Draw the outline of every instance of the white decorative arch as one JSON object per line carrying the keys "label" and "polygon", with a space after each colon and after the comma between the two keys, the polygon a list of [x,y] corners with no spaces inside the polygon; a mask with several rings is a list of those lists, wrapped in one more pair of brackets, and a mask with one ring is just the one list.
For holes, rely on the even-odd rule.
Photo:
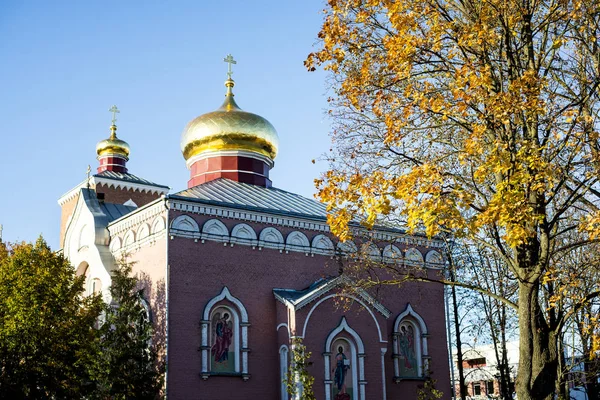
{"label": "white decorative arch", "polygon": [[329,351],[332,342],[336,335],[342,331],[346,331],[355,340],[358,347],[358,351],[361,353],[364,353],[364,345],[361,338],[356,331],[351,328],[348,324],[345,316],[343,316],[341,321],[339,325],[330,333],[326,341],[325,348],[325,352]]}
{"label": "white decorative arch", "polygon": [[306,235],[301,232],[297,231],[292,231],[294,232],[289,233],[286,239],[286,250],[297,251],[303,251],[308,253],[310,248],[310,243]]}
{"label": "white decorative arch", "polygon": [[430,250],[426,255],[425,260],[428,266],[439,268],[443,267],[444,261],[441,253],[435,250]]}
{"label": "white decorative arch", "polygon": [[78,235],[77,240],[77,247],[76,245],[77,250],[83,249],[85,247],[89,246],[93,240],[94,239],[90,240],[89,229],[88,224],[84,224],[81,228]]}
{"label": "white decorative arch", "polygon": [[111,239],[109,248],[112,253],[116,252],[120,250],[122,246],[122,241],[120,237],[116,236],[112,238]]}
{"label": "white decorative arch", "polygon": [[[344,315],[340,323],[328,336],[326,341],[324,354],[325,374],[325,399],[330,400],[332,391],[331,382],[331,357],[333,353],[331,346],[339,333],[346,332],[352,339],[352,341],[345,340],[352,346],[356,345],[352,353],[357,356],[358,362],[358,366],[357,373],[352,373],[354,392],[353,400],[365,400],[365,385],[367,384],[364,373],[364,360],[365,354],[364,345],[362,340],[356,331],[351,328],[348,324]],[[354,364],[356,369],[356,359],[354,359]],[[360,390],[356,391],[357,387]]]}
{"label": "white decorative arch", "polygon": [[163,217],[159,216],[160,217],[156,217],[152,223],[151,233],[154,234],[161,231],[165,229],[165,221]]}
{"label": "white decorative arch", "polygon": [[210,219],[203,224],[202,231],[202,239],[204,240],[208,239],[216,241],[225,242],[229,241],[229,231],[225,224],[217,219]]}
{"label": "white decorative arch", "polygon": [[283,236],[280,231],[272,227],[268,227],[263,229],[260,233],[259,238],[259,246],[267,248],[282,249],[284,248],[284,240]]}
{"label": "white decorative arch", "polygon": [[317,254],[333,256],[335,252],[334,244],[329,237],[323,234],[320,234],[313,237],[311,249],[312,254]]}
{"label": "white decorative arch", "polygon": [[338,242],[337,247],[338,251],[343,255],[346,256],[351,255],[355,255],[357,252],[357,248],[356,244],[352,241],[348,241],[342,242]]}
{"label": "white decorative arch", "polygon": [[394,379],[397,383],[401,379],[400,375],[399,354],[399,348],[398,338],[400,326],[403,323],[409,323],[414,327],[416,347],[417,373],[419,378],[425,376],[429,368],[429,364],[428,345],[427,341],[428,335],[427,327],[422,317],[414,311],[410,303],[407,306],[405,311],[398,315],[394,322],[393,339],[393,352],[394,368],[395,374]]}
{"label": "white decorative arch", "polygon": [[342,295],[335,293],[324,297],[314,304],[308,313],[303,326],[302,335],[303,339],[306,335],[306,332],[310,318],[312,314],[320,304],[329,299],[335,297],[340,297],[340,296],[349,298],[356,302],[362,306],[367,310],[373,319],[378,332],[379,340],[383,343],[387,343],[387,341],[383,339],[382,332],[378,321],[375,315],[369,307],[359,298],[349,294],[344,294]]}
{"label": "white decorative arch", "polygon": [[230,242],[233,243],[246,245],[257,246],[258,242],[256,233],[252,227],[244,223],[237,224],[232,230]]}
{"label": "white decorative arch", "polygon": [[390,244],[388,244],[383,250],[383,261],[387,263],[396,263],[401,261],[403,257],[402,258],[402,253],[398,247],[394,245]]}
{"label": "white decorative arch", "polygon": [[203,317],[204,320],[208,320],[211,310],[215,304],[225,299],[236,305],[236,307],[240,310],[241,316],[241,323],[248,323],[248,315],[246,310],[241,301],[235,297],[231,295],[226,285],[222,290],[220,294],[210,300],[204,308]]}
{"label": "white decorative arch", "polygon": [[288,339],[290,339],[290,332],[289,327],[287,323],[281,323],[277,326],[276,331],[279,331],[280,328],[285,327],[288,335]]}
{"label": "white decorative arch", "polygon": [[179,236],[188,237],[198,237],[200,232],[199,224],[191,217],[187,215],[180,215],[172,221],[170,226],[171,230]]}
{"label": "white decorative arch", "polygon": [[123,245],[121,246],[126,247],[131,245],[135,242],[136,238],[135,233],[133,230],[129,230],[125,235],[123,241]]}
{"label": "white decorative arch", "polygon": [[370,242],[366,242],[361,245],[361,251],[363,254],[376,261],[379,261],[381,258],[381,252],[378,246],[374,243]]}
{"label": "white decorative arch", "polygon": [[137,235],[138,240],[141,240],[149,236],[150,236],[150,226],[147,224],[143,224],[138,228]]}
{"label": "white decorative arch", "polygon": [[410,248],[406,250],[405,256],[405,260],[408,265],[421,266],[423,265],[424,261],[422,253],[417,249],[415,248]]}
{"label": "white decorative arch", "polygon": [[[209,326],[211,321],[210,317],[214,308],[223,306],[231,309],[232,313],[237,320],[236,325],[236,329],[241,329],[241,349],[236,346],[236,359],[238,360],[241,353],[241,375],[244,380],[249,379],[248,368],[248,354],[249,350],[248,343],[248,313],[241,301],[230,293],[227,287],[223,287],[221,293],[210,300],[203,309],[203,318],[201,321],[201,336],[202,364],[201,375],[203,379],[207,379],[210,375],[209,366],[209,355],[210,351],[209,336]],[[235,310],[231,307],[221,303],[224,299],[235,305]],[[236,364],[236,371],[239,371],[239,366]],[[240,342],[238,339],[236,343]]]}

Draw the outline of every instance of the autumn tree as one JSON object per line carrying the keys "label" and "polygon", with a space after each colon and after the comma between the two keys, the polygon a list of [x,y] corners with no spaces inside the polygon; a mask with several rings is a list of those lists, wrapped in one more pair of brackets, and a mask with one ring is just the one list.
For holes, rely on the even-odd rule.
{"label": "autumn tree", "polygon": [[83,297],[83,277],[76,277],[74,269],[62,255],[54,253],[41,237],[35,244],[19,244],[8,247],[0,242],[0,399],[84,398],[92,393],[99,354],[99,337],[95,325],[103,306],[101,299],[95,296]]}
{"label": "autumn tree", "polygon": [[594,0],[329,0],[320,34],[320,48],[306,59],[309,70],[321,66],[330,72],[333,93],[329,104],[333,122],[331,168],[318,183],[320,199],[328,205],[330,229],[344,241],[352,235],[351,220],[360,221],[367,229],[379,224],[423,232],[429,236],[449,234],[459,240],[482,245],[503,261],[517,282],[517,301],[487,293],[517,311],[519,323],[520,363],[516,389],[519,399],[550,399],[554,396],[559,360],[558,336],[569,318],[598,294],[598,284],[584,294],[571,296],[569,302],[562,301],[572,277],[560,268],[560,260],[594,243],[600,229],[599,197],[600,159],[598,136],[600,65],[600,3]]}

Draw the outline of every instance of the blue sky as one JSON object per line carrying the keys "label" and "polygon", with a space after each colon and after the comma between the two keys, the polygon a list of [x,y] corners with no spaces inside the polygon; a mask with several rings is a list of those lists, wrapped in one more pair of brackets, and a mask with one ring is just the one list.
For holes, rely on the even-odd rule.
{"label": "blue sky", "polygon": [[3,239],[7,241],[33,240],[42,233],[53,248],[58,248],[60,210],[56,199],[85,178],[87,165],[97,166],[95,144],[108,136],[111,116],[108,110],[115,103],[119,108],[118,135],[132,146],[128,170],[139,176],[171,187],[171,193],[184,189],[190,176],[179,148],[181,133],[187,122],[199,115],[219,108],[225,92],[226,64],[221,60],[230,52],[238,62],[234,69],[236,100],[242,109],[262,115],[277,128],[280,138],[280,150],[271,174],[274,186],[310,197],[315,191],[313,181],[327,166],[323,163],[310,163],[329,149],[325,74],[321,71],[308,73],[302,65],[307,54],[313,51],[322,18],[323,3],[319,1],[102,1],[36,1],[0,0],[0,114],[2,125],[0,148],[0,223],[4,226]]}

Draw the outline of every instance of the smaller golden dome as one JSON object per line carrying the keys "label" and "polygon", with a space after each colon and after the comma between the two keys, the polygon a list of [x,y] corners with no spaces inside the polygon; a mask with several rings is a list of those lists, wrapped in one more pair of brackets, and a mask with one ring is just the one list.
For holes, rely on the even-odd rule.
{"label": "smaller golden dome", "polygon": [[130,148],[127,142],[124,141],[117,138],[116,133],[117,127],[113,124],[110,129],[111,129],[111,134],[109,138],[101,141],[97,143],[96,150],[98,157],[105,156],[114,155],[118,155],[124,157],[128,159],[130,152]]}
{"label": "smaller golden dome", "polygon": [[181,150],[186,161],[202,153],[216,151],[245,151],[259,154],[272,160],[276,157],[279,141],[278,135],[272,124],[264,118],[258,115],[241,110],[235,101],[232,91],[235,82],[230,78],[225,83],[227,90],[225,101],[219,109],[202,115],[189,122],[183,132],[181,139]]}

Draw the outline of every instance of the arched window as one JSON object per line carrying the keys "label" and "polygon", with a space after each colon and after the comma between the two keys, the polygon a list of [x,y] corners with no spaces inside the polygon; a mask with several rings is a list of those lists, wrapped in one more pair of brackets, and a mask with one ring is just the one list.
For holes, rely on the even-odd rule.
{"label": "arched window", "polygon": [[288,362],[288,356],[289,350],[286,345],[282,345],[279,350],[280,360],[280,370],[281,392],[281,399],[284,400],[290,399],[289,398],[287,387]]}
{"label": "arched window", "polygon": [[395,382],[408,379],[422,378],[427,375],[429,366],[428,363],[429,358],[427,350],[427,329],[423,320],[412,308],[409,303],[407,309],[396,318],[394,325],[393,340],[394,378]]}
{"label": "arched window", "polygon": [[96,278],[94,278],[91,283],[90,294],[96,295],[101,294],[102,288],[102,284],[100,279]]}
{"label": "arched window", "polygon": [[224,287],[220,294],[209,301],[204,309],[201,325],[201,338],[202,364],[201,375],[204,380],[213,375],[239,375],[245,380],[249,379],[248,366],[248,314],[240,300],[231,295],[227,287]]}
{"label": "arched window", "polygon": [[361,337],[348,324],[345,317],[342,317],[342,321],[329,335],[326,341],[324,354],[325,374],[325,399],[328,400],[344,397],[352,400],[365,400],[365,386],[366,384],[364,366],[364,347]]}

